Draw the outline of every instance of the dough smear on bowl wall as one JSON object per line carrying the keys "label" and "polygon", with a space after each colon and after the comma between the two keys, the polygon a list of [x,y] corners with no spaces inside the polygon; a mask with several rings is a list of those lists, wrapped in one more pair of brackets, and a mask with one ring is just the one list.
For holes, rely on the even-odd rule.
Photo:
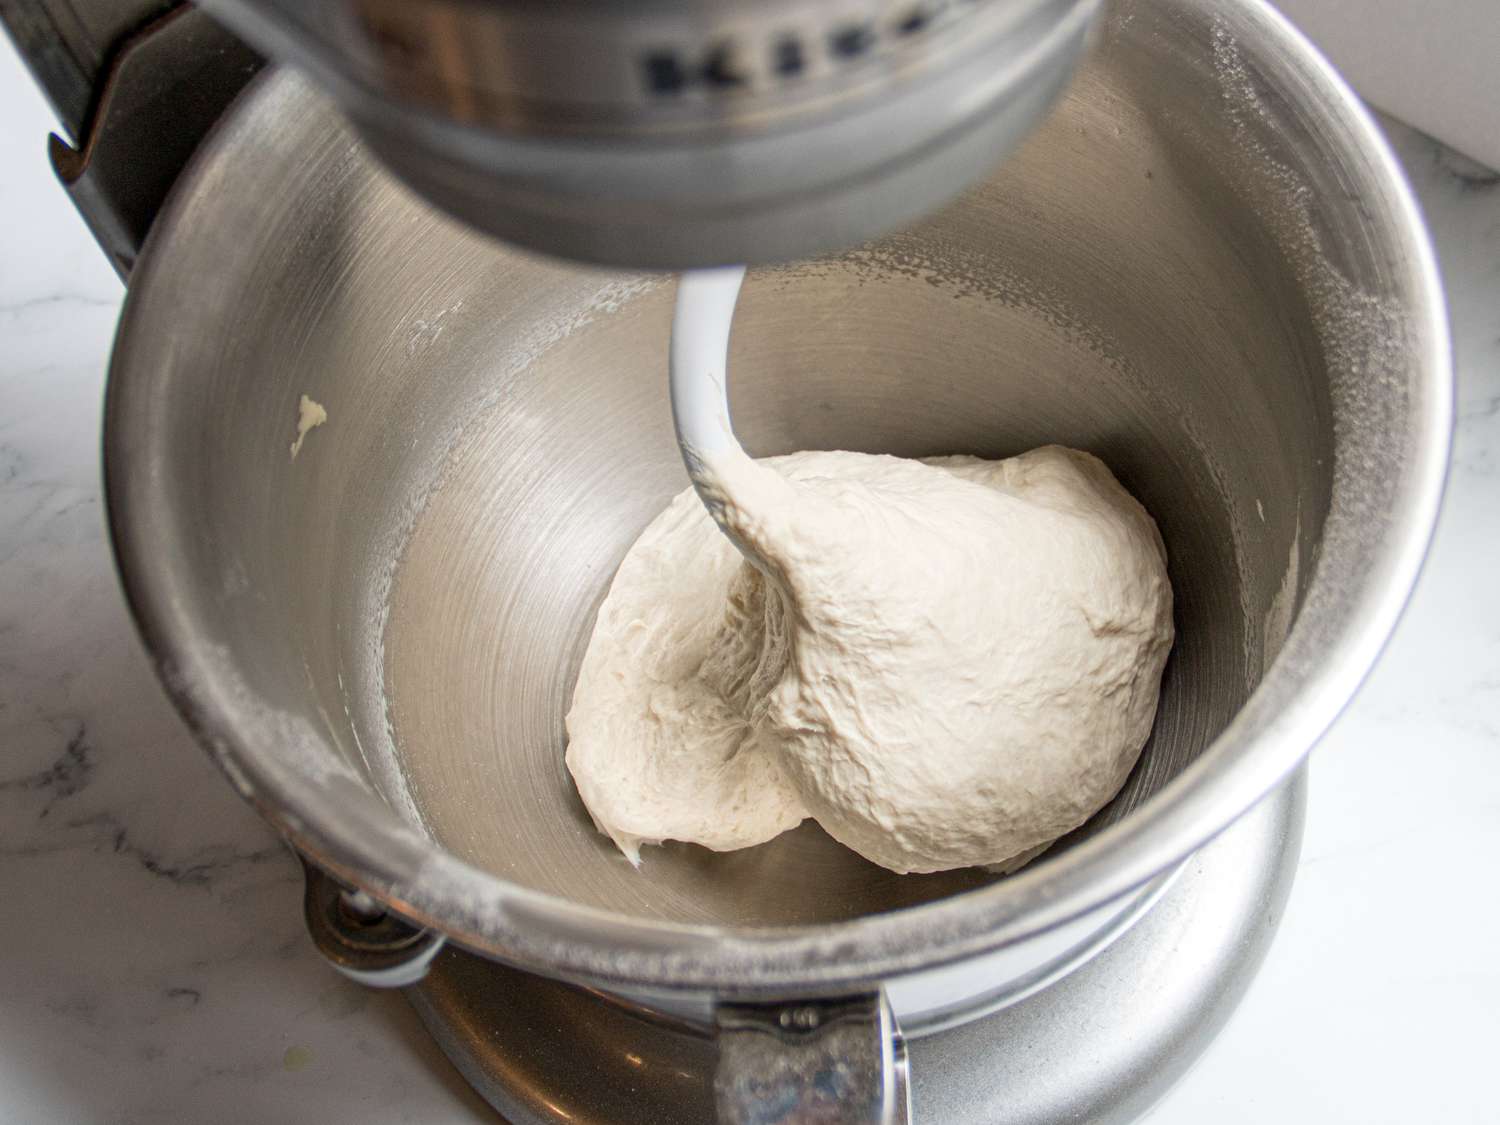
{"label": "dough smear on bowl wall", "polygon": [[757,462],[736,453],[713,464],[726,496],[722,518],[759,558],[753,566],[718,529],[691,488],[677,497],[630,549],[599,612],[568,715],[568,765],[595,823],[636,863],[641,845],[679,839],[722,851],[762,844],[812,815],[832,836],[875,863],[899,872],[931,872],[976,865],[1015,866],[1088,819],[1120,790],[1150,732],[1173,629],[1165,550],[1154,522],[1095,456],[1050,445],[1002,462],[952,456],[917,460],[847,452],[804,452]]}

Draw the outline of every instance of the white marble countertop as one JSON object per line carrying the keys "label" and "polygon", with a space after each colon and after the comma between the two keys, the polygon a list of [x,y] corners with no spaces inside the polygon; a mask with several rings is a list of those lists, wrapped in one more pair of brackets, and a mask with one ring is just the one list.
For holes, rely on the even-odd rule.
{"label": "white marble countertop", "polygon": [[[122,290],[49,171],[43,142],[51,118],[8,46],[0,47],[0,277],[0,908],[6,944],[0,963],[0,1119],[9,1122],[462,1122],[494,1120],[443,1059],[401,997],[362,991],[323,966],[303,935],[298,864],[210,766],[163,699],[128,621],[105,540],[98,458],[102,380]],[[1315,754],[1306,841],[1291,905],[1266,965],[1227,1031],[1152,1115],[1152,1124],[1496,1122],[1491,1069],[1500,1035],[1500,902],[1493,867],[1500,851],[1500,208],[1498,180],[1400,126],[1391,131],[1429,217],[1447,280],[1457,345],[1459,410],[1453,471],[1436,545],[1411,607],[1376,674]]]}

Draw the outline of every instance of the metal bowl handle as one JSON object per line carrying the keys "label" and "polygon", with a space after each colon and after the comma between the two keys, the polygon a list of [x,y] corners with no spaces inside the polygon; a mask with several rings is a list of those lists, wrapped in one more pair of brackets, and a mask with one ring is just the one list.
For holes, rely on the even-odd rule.
{"label": "metal bowl handle", "polygon": [[724,1004],[716,1012],[720,1056],[713,1082],[719,1125],[908,1125],[910,1118],[906,1047],[883,991],[859,996],[788,1004]]}

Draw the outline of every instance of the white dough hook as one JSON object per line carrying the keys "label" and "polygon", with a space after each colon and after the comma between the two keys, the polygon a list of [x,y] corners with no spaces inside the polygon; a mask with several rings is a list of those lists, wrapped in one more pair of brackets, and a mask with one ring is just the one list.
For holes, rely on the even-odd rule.
{"label": "white dough hook", "polygon": [[694,488],[722,531],[751,563],[765,570],[762,560],[726,522],[723,493],[713,467],[727,458],[747,457],[734,435],[728,403],[727,364],[732,320],[746,270],[743,265],[685,272],[679,279],[670,345],[669,376],[670,397],[677,442]]}

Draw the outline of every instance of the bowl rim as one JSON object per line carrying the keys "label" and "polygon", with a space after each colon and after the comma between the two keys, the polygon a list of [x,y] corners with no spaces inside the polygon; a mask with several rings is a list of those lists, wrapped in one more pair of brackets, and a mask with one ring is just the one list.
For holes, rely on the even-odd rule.
{"label": "bowl rim", "polygon": [[[1403,425],[1415,457],[1389,470],[1400,510],[1389,534],[1365,535],[1345,556],[1326,552],[1309,579],[1303,607],[1279,656],[1235,718],[1189,767],[1127,817],[1059,856],[990,886],[899,910],[835,923],[757,929],[654,921],[580,904],[508,882],[451,856],[434,843],[397,845],[363,821],[331,815],[275,770],[260,741],[270,736],[246,721],[209,658],[206,643],[179,613],[171,576],[153,561],[172,551],[164,494],[151,472],[131,471],[150,457],[138,425],[153,397],[153,369],[134,360],[161,302],[150,299],[194,237],[183,220],[184,201],[219,177],[253,118],[313,95],[305,80],[279,67],[259,75],[201,147],[155,223],[130,283],[109,371],[103,444],[106,507],[117,568],[137,628],[174,706],[239,792],[307,858],[416,923],[442,932],[475,952],[552,976],[625,987],[771,994],[857,989],[896,975],[935,968],[1037,936],[1137,890],[1223,831],[1291,773],[1345,707],[1379,656],[1409,598],[1432,536],[1447,468],[1453,405],[1451,344],[1438,267],[1417,205],[1385,137],[1357,97],[1308,41],[1264,0],[1160,0],[1170,5],[1225,10],[1243,27],[1256,50],[1293,59],[1347,151],[1368,163],[1370,184],[1395,219],[1388,237],[1411,303],[1408,383],[1419,388]],[[1359,578],[1327,608],[1310,604],[1314,589],[1353,573]]]}

